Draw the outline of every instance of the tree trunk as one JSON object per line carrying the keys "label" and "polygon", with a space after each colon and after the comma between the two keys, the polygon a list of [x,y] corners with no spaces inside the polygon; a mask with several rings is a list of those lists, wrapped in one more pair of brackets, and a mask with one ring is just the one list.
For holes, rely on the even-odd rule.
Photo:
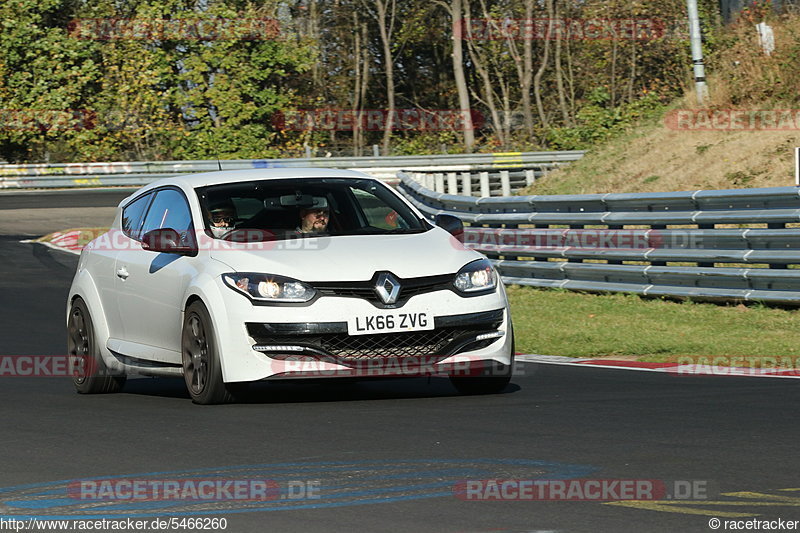
{"label": "tree trunk", "polygon": [[[567,105],[564,83],[561,57],[562,45],[562,32],[558,32],[556,36],[555,49],[555,70],[559,107],[561,111],[563,123],[566,126],[570,126],[572,121]],[[559,10],[556,6],[556,19],[559,19]]]}
{"label": "tree trunk", "polygon": [[541,64],[534,77],[534,81],[533,85],[535,98],[540,121],[543,127],[547,128],[549,124],[545,113],[541,95],[541,81],[549,60],[550,38],[553,28],[553,0],[546,0],[547,11],[549,20],[547,31],[544,41],[544,49]]}
{"label": "tree trunk", "polygon": [[[533,69],[533,35],[527,35],[523,43],[524,48],[523,55],[523,75],[521,81],[522,100],[524,121],[529,137],[533,138],[533,121],[531,99],[531,89]],[[526,0],[525,5],[525,14],[526,20],[533,20],[533,0]]]}
{"label": "tree trunk", "polygon": [[[461,25],[463,12],[462,5],[462,0],[452,0],[451,5],[451,14],[453,22],[452,32],[453,48],[452,57],[453,69],[458,97],[460,110],[463,115],[462,131],[463,133],[465,152],[469,153],[473,151],[475,142],[474,128],[472,121],[468,89],[464,69],[463,38]],[[464,17],[464,27],[469,28],[469,19]]]}
{"label": "tree trunk", "polygon": [[391,5],[391,9],[392,25],[394,21],[395,0],[374,0],[377,10],[379,31],[381,38],[383,50],[386,84],[386,89],[387,105],[383,139],[382,152],[384,156],[388,156],[390,151],[390,143],[393,125],[393,118],[395,114],[395,87],[393,69],[393,58],[391,48],[391,31],[388,27],[386,17]]}

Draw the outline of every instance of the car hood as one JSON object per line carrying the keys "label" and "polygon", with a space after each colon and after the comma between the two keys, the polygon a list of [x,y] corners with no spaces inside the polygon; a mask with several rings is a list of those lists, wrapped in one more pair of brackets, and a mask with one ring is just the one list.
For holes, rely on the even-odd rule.
{"label": "car hood", "polygon": [[484,256],[465,248],[449,234],[440,228],[434,228],[424,233],[416,234],[323,237],[262,243],[224,243],[210,252],[211,257],[229,266],[232,272],[259,272],[281,275],[305,281],[362,281],[371,279],[376,271],[389,271],[402,278],[407,278],[454,273],[468,263]]}

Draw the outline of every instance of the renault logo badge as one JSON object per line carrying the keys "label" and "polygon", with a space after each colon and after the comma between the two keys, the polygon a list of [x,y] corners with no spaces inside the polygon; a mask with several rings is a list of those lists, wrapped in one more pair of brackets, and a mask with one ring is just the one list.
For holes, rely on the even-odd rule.
{"label": "renault logo badge", "polygon": [[384,272],[379,275],[375,286],[375,290],[378,296],[384,304],[394,304],[398,298],[401,286],[399,281],[395,276],[388,272]]}

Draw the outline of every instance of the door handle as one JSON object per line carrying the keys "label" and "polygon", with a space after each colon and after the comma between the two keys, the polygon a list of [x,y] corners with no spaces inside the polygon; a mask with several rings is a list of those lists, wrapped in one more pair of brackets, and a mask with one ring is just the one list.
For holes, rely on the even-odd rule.
{"label": "door handle", "polygon": [[117,269],[116,273],[117,277],[118,277],[123,280],[127,279],[129,277],[129,273],[125,267],[120,267],[122,268]]}

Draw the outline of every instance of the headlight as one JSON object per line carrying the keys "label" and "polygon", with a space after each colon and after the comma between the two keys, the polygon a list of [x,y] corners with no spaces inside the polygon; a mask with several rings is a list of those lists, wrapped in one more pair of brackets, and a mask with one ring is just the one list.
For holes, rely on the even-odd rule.
{"label": "headlight", "polygon": [[314,298],[316,292],[314,288],[307,284],[297,280],[281,276],[259,273],[229,273],[222,276],[226,284],[231,288],[246,295],[253,300],[267,302],[300,303],[306,302]]}
{"label": "headlight", "polygon": [[468,264],[459,271],[455,278],[454,283],[455,288],[460,292],[469,294],[479,292],[488,292],[494,290],[497,285],[497,275],[490,262],[486,259],[479,259]]}

